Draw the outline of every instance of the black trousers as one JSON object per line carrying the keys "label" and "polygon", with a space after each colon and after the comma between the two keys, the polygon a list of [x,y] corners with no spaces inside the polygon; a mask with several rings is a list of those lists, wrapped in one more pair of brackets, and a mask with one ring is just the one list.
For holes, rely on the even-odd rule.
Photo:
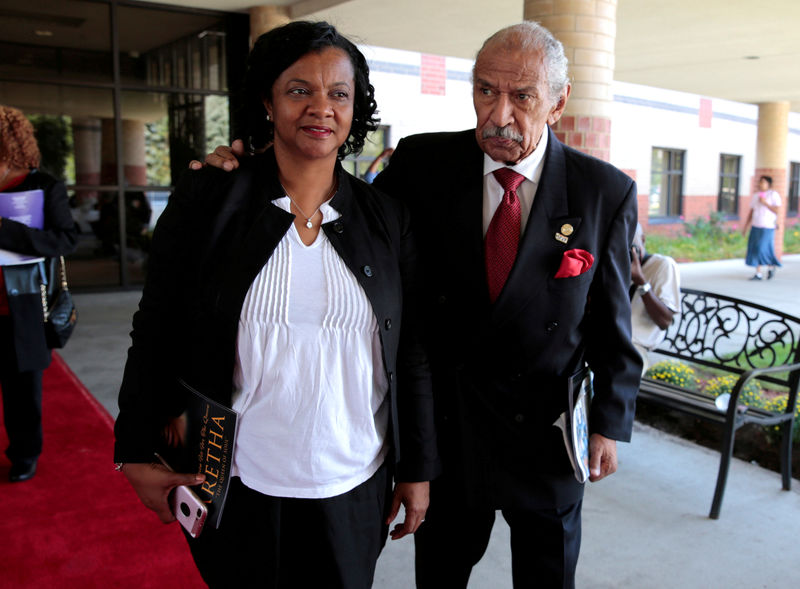
{"label": "black trousers", "polygon": [[17,368],[9,317],[0,317],[0,388],[2,392],[4,419],[5,428],[9,439],[9,445],[5,453],[13,464],[36,460],[42,452],[42,380],[43,371],[39,370],[20,372]]}
{"label": "black trousers", "polygon": [[[496,515],[495,508],[464,507],[461,501],[432,493],[431,504],[424,522],[415,535],[417,589],[465,589],[473,567],[482,557],[487,547]],[[581,500],[563,509],[502,509],[501,511],[511,530],[512,575],[514,589],[545,588],[573,589],[575,585],[575,574],[581,539]]]}
{"label": "black trousers", "polygon": [[196,565],[209,587],[250,588],[287,588],[316,587],[330,589],[369,589],[372,585],[377,559],[385,543],[388,531],[385,521],[390,507],[391,483],[388,469],[385,464],[368,480],[349,492],[332,498],[318,499],[281,498],[264,495],[245,486],[237,476],[232,479],[219,529],[205,528],[197,539],[187,537]]}

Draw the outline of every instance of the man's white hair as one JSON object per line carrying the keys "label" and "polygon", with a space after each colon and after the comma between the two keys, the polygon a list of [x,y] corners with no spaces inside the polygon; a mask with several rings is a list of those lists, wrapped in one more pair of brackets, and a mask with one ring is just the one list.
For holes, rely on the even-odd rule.
{"label": "man's white hair", "polygon": [[[476,66],[483,52],[490,46],[498,46],[512,50],[520,50],[524,52],[535,51],[542,51],[551,99],[556,104],[569,82],[568,71],[568,63],[562,43],[555,38],[550,31],[536,21],[524,21],[504,28],[495,33],[486,40],[478,52],[476,59]],[[473,79],[475,71],[473,67]]]}

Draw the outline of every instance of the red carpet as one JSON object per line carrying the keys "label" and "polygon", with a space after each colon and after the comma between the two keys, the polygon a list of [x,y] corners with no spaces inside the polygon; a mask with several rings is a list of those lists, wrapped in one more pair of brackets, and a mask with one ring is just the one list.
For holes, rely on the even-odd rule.
{"label": "red carpet", "polygon": [[113,469],[113,419],[90,394],[58,355],[53,353],[53,363],[44,373],[43,404],[44,447],[35,478],[27,482],[10,484],[8,480],[9,461],[2,452],[8,444],[4,428],[0,427],[0,588],[18,589],[39,588],[176,588],[205,586],[196,570],[178,524],[165,525],[141,504],[124,476]]}

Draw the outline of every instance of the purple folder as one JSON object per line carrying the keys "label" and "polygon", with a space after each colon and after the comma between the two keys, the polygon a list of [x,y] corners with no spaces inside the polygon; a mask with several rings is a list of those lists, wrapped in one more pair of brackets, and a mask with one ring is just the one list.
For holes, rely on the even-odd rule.
{"label": "purple folder", "polygon": [[36,189],[28,191],[0,193],[0,217],[6,218],[23,223],[33,228],[39,229],[43,229],[44,223],[44,192],[40,189]]}

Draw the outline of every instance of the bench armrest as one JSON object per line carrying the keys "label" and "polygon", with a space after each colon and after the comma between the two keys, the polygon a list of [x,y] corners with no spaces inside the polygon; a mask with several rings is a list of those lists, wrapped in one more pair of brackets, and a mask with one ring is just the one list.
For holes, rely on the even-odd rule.
{"label": "bench armrest", "polygon": [[[754,369],[742,373],[736,383],[732,391],[727,412],[732,419],[738,407],[738,399],[743,389],[749,381],[761,375],[781,372],[800,373],[800,363],[795,363]],[[787,406],[783,413],[794,413],[798,391],[798,378],[793,378],[789,377],[790,388],[787,399]]]}

